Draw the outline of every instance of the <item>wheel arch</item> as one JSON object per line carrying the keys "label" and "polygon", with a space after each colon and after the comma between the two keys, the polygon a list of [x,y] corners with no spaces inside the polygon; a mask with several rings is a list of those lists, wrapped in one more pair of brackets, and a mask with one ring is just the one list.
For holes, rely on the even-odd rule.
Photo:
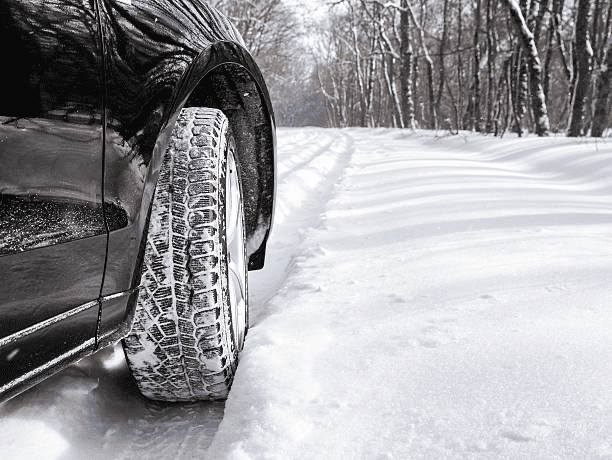
{"label": "wheel arch", "polygon": [[[254,60],[242,46],[234,42],[221,41],[206,47],[180,71],[180,75],[172,85],[171,94],[159,104],[161,116],[158,129],[150,131],[152,146],[142,189],[132,191],[140,193],[141,198],[130,214],[133,224],[110,234],[109,239],[113,262],[107,265],[104,290],[104,295],[113,295],[119,292],[137,293],[141,281],[142,257],[149,225],[148,218],[161,167],[162,159],[172,138],[172,131],[183,107],[202,106],[219,109],[224,112],[230,121],[237,146],[241,172],[250,172],[249,180],[242,184],[249,199],[244,200],[247,240],[248,270],[258,270],[264,267],[267,241],[273,222],[276,187],[276,143],[274,115],[269,95],[261,74]],[[131,326],[136,305],[136,295],[131,295],[124,308],[118,307],[105,315],[111,319],[101,329],[118,330],[116,324],[111,322],[120,317],[123,325]],[[122,335],[116,332],[108,338],[115,340]],[[125,195],[131,196],[127,186]]]}
{"label": "wheel arch", "polygon": [[[244,49],[232,42],[217,42],[195,60],[193,67],[199,77],[180,107],[207,107],[221,110],[228,118],[236,144],[243,189],[247,246],[248,266],[249,270],[257,270],[263,268],[267,241],[273,220],[276,180],[276,163],[275,153],[276,147],[274,114],[268,91],[260,72],[252,57]],[[198,69],[201,65],[206,65],[205,71]]]}

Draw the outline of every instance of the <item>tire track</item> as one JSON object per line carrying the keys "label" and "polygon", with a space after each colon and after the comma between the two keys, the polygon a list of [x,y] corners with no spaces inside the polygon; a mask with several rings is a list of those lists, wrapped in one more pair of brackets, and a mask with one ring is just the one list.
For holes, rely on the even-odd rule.
{"label": "tire track", "polygon": [[[279,132],[280,149],[286,152],[291,152],[285,158],[279,159],[278,170],[278,180],[281,181],[307,166],[316,158],[324,154],[331,148],[334,143],[337,136],[322,130],[314,130],[306,132],[312,133],[312,137],[306,137],[304,129],[294,134],[293,130],[287,129]],[[288,139],[291,135],[291,141]]]}
{"label": "tire track", "polygon": [[336,184],[340,181],[351,160],[354,151],[352,135],[340,130],[310,129],[306,131],[310,136],[295,137],[306,130],[280,129],[279,131],[279,174],[275,218],[266,258],[266,265],[263,270],[249,273],[251,325],[255,325],[268,314],[265,304],[278,290],[284,284],[304,234],[303,229],[316,227],[321,221],[321,214],[325,211],[326,205],[333,197]]}

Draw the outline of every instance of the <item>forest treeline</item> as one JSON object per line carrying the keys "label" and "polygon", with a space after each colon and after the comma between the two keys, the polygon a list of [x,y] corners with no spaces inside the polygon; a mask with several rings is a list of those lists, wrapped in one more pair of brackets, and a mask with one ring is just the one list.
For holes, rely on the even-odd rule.
{"label": "forest treeline", "polygon": [[304,22],[293,7],[280,0],[219,0],[211,2],[234,20],[270,84],[281,125],[316,124],[316,119],[324,118],[329,127],[393,127],[459,130],[472,130],[500,135],[507,131],[523,134],[528,131],[544,136],[551,132],[563,132],[570,136],[602,136],[608,126],[611,106],[610,87],[612,76],[612,0],[327,0],[325,20]]}

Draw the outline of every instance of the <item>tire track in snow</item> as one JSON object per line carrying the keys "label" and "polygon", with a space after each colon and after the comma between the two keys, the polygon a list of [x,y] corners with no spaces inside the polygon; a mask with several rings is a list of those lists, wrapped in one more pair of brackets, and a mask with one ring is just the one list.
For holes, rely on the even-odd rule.
{"label": "tire track in snow", "polygon": [[335,184],[340,180],[351,159],[353,152],[353,142],[351,136],[339,130],[279,128],[278,133],[278,177],[276,208],[273,227],[268,247],[264,270],[249,273],[250,318],[252,326],[256,325],[262,317],[266,315],[265,304],[278,290],[286,280],[304,233],[304,229],[315,227],[319,224],[327,203],[333,196]]}
{"label": "tire track in snow", "polygon": [[319,131],[314,139],[316,143],[310,144],[313,139],[305,136],[306,131],[300,131],[297,137],[293,138],[291,142],[285,141],[280,148],[284,151],[291,152],[291,155],[279,160],[277,167],[279,181],[283,181],[288,177],[307,166],[316,158],[322,155],[333,146],[337,136],[328,133]]}
{"label": "tire track in snow", "polygon": [[[292,130],[288,129],[279,131],[279,152],[278,179],[276,207],[274,220],[275,224],[280,224],[285,221],[287,215],[295,213],[299,209],[310,204],[319,203],[327,198],[331,191],[331,187],[336,181],[349,160],[352,147],[352,140],[349,136],[338,131],[330,133],[324,130],[312,130],[312,136],[298,138],[298,142],[283,143],[283,139],[292,135]],[[310,210],[306,209],[307,215],[300,213],[304,218],[301,223],[308,223],[314,218],[316,213],[323,211],[324,203],[319,206],[311,206]]]}

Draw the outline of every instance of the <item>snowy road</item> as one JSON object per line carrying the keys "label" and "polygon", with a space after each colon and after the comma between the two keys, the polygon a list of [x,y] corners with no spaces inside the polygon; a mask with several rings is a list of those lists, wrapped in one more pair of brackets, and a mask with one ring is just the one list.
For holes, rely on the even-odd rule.
{"label": "snowy road", "polygon": [[228,402],[167,407],[145,402],[132,385],[120,354],[102,352],[0,407],[0,445],[15,458],[81,459],[163,458],[256,459],[443,459],[612,459],[612,317],[610,280],[612,276],[612,144],[592,139],[502,139],[465,135],[436,138],[431,134],[409,135],[397,130],[280,129],[279,133],[278,198],[275,225],[265,270],[251,274],[251,328]]}

